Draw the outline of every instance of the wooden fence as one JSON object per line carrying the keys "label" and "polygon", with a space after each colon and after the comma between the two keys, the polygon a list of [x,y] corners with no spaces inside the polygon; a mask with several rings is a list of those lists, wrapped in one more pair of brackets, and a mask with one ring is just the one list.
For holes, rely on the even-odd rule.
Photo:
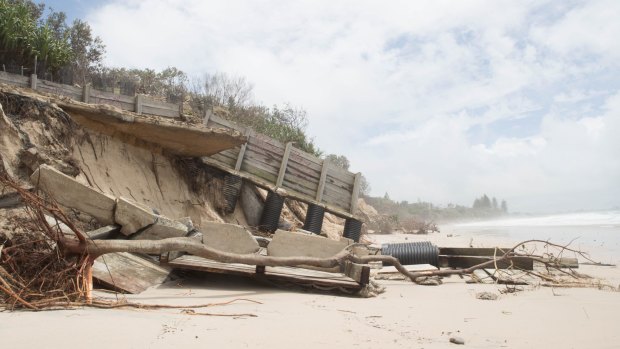
{"label": "wooden fence", "polygon": [[[295,148],[292,143],[283,144],[269,137],[255,133],[250,129],[236,124],[208,113],[204,120],[208,127],[229,128],[242,132],[248,137],[248,142],[240,147],[223,151],[210,157],[202,158],[209,164],[231,173],[236,174],[257,184],[273,188],[281,188],[285,190],[286,196],[325,207],[327,211],[344,218],[356,218],[361,173],[354,174],[307,153]],[[29,77],[0,72],[0,82],[44,92],[64,96],[87,103],[112,105],[128,111],[177,119],[182,113],[182,105],[160,102],[143,95],[127,96],[92,89],[90,85],[78,87],[39,80],[34,74]]]}
{"label": "wooden fence", "polygon": [[128,96],[97,90],[88,85],[81,87],[55,83],[44,80],[39,80],[35,74],[28,77],[4,72],[0,72],[0,82],[20,87],[24,87],[43,92],[48,93],[65,96],[75,100],[87,103],[112,105],[124,110],[135,112],[139,114],[145,114],[171,118],[179,118],[182,112],[182,104],[175,104],[163,102],[150,98],[144,95]]}
{"label": "wooden fence", "polygon": [[244,133],[248,138],[247,143],[239,147],[220,152],[204,159],[207,163],[232,173],[236,173],[259,184],[266,183],[271,187],[280,188],[286,190],[286,195],[302,201],[321,205],[328,211],[344,218],[354,218],[356,213],[361,174],[354,174],[294,147],[292,143],[283,144],[266,136],[254,132],[250,129],[208,113],[205,122],[208,127],[231,128]]}

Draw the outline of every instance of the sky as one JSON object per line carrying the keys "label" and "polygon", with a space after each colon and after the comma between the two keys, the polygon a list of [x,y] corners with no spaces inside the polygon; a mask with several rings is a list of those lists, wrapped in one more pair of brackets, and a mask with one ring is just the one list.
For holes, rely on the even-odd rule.
{"label": "sky", "polygon": [[254,85],[254,100],[266,105],[289,103],[307,110],[309,121],[308,132],[324,152],[342,154],[351,160],[351,170],[363,173],[370,183],[373,196],[388,193],[393,200],[429,201],[441,206],[450,203],[469,206],[482,194],[506,200],[511,212],[550,212],[620,208],[620,0],[571,1],[457,1],[443,0],[421,1],[310,1],[114,0],[104,1],[56,0],[45,2],[75,18],[85,18],[107,46],[106,64],[111,66],[162,69],[174,65],[194,77],[217,72],[244,77]]}

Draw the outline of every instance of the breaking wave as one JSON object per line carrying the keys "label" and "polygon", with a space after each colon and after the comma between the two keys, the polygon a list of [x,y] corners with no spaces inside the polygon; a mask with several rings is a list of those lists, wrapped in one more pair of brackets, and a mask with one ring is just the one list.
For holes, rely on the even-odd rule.
{"label": "breaking wave", "polygon": [[544,216],[511,218],[505,219],[483,221],[454,224],[457,227],[551,227],[555,226],[559,227],[564,226],[587,226],[610,227],[620,227],[620,211],[616,210],[612,211],[588,212],[579,213],[561,214]]}

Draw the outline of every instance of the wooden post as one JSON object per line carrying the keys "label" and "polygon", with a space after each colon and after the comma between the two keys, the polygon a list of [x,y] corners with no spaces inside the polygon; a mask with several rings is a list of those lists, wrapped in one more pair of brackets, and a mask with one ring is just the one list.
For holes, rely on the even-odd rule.
{"label": "wooden post", "polygon": [[31,89],[36,90],[37,88],[37,75],[35,74],[31,74],[30,85]]}
{"label": "wooden post", "polygon": [[91,88],[91,84],[85,84],[83,88],[83,90],[82,101],[85,103],[90,103],[90,96]]}
{"label": "wooden post", "polygon": [[288,161],[292,147],[293,143],[289,142],[286,146],[285,150],[281,164],[278,176],[276,183],[276,187],[281,187],[281,186],[283,182],[286,171],[286,169],[288,165]]}
{"label": "wooden post", "polygon": [[351,202],[351,206],[350,213],[354,215],[356,214],[358,202],[359,193],[361,180],[361,173],[357,172],[355,176],[352,193]]}
{"label": "wooden post", "polygon": [[208,126],[208,123],[213,113],[213,112],[205,107],[204,124],[206,126]]}
{"label": "wooden post", "polygon": [[138,93],[135,97],[135,112],[140,115],[142,114],[143,95],[139,94]]}
{"label": "wooden post", "polygon": [[324,192],[326,182],[327,174],[330,164],[328,160],[323,160],[322,168],[321,173],[319,184],[318,186],[316,195],[315,200],[320,203],[322,199]]}
{"label": "wooden post", "polygon": [[185,97],[183,94],[181,97],[181,101],[180,101],[178,110],[179,112],[179,117],[182,117],[184,112],[184,103]]}
{"label": "wooden post", "polygon": [[251,130],[248,126],[243,134],[247,137],[247,141],[241,147],[238,155],[237,160],[235,167],[235,170],[238,171],[241,169],[242,164],[247,146],[247,142],[249,142],[249,138],[251,135]]}

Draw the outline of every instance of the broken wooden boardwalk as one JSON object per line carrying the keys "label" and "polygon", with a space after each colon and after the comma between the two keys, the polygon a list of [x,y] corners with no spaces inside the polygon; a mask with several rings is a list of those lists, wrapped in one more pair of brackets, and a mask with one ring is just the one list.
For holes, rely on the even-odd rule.
{"label": "broken wooden boardwalk", "polygon": [[[161,261],[162,266],[178,269],[194,270],[213,273],[234,275],[252,278],[260,280],[278,281],[292,283],[297,285],[310,286],[316,287],[320,289],[342,289],[351,292],[357,291],[361,289],[368,283],[369,273],[368,267],[355,270],[355,268],[349,268],[351,277],[339,273],[335,273],[291,267],[265,267],[242,264],[230,263],[222,263],[200,257],[189,255],[184,255],[175,259],[168,261],[163,257]],[[356,281],[353,277],[357,278],[360,281]]]}
{"label": "broken wooden boardwalk", "polygon": [[266,136],[256,133],[249,128],[241,126],[207,112],[205,123],[208,127],[230,129],[238,131],[247,137],[247,143],[235,148],[222,151],[217,154],[202,158],[205,163],[250,181],[266,189],[278,192],[281,196],[288,197],[307,203],[323,207],[328,211],[342,218],[351,218],[356,219],[358,198],[361,178],[361,173],[352,173],[294,147],[292,142],[285,144],[279,142]]}

